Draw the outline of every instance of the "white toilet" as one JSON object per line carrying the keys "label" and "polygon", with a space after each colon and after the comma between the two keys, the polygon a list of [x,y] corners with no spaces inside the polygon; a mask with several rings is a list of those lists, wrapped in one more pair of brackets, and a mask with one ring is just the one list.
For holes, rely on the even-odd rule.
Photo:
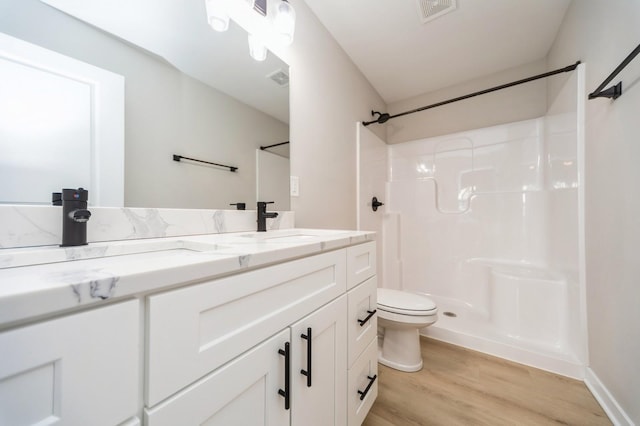
{"label": "white toilet", "polygon": [[437,307],[431,299],[423,295],[390,289],[378,288],[377,292],[378,326],[384,329],[382,340],[379,350],[378,361],[384,365],[404,372],[414,372],[422,369],[423,363],[420,349],[419,334],[419,329],[431,325],[437,321]]}

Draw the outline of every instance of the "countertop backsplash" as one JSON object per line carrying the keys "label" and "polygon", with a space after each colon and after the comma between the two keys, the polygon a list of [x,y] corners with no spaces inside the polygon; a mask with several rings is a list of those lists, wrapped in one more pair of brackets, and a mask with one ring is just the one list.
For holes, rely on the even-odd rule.
{"label": "countertop backsplash", "polygon": [[[256,210],[250,210],[178,209],[89,207],[92,215],[87,225],[87,242],[94,242],[182,236],[252,231],[256,231]],[[0,249],[53,245],[60,245],[62,232],[61,206],[0,205]],[[267,230],[289,229],[294,227],[295,217],[294,212],[286,210],[273,219],[267,219]]]}

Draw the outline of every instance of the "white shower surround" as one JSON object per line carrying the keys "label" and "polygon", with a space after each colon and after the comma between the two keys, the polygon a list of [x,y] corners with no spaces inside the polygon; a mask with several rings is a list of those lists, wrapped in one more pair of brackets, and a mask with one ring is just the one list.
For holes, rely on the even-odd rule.
{"label": "white shower surround", "polygon": [[[582,155],[583,151],[582,112],[584,100],[578,87],[583,79],[581,70],[569,76],[546,116],[535,119],[387,146],[387,174],[384,215],[377,224],[382,233],[382,286],[429,295],[439,307],[439,322],[422,330],[422,334],[576,378],[583,378],[587,363],[584,288]],[[375,180],[372,164],[380,171],[380,147],[363,140],[366,130],[360,130],[360,203],[369,196],[367,181]],[[360,210],[360,224],[365,230],[374,223]],[[445,316],[445,312],[456,313],[456,317]]]}

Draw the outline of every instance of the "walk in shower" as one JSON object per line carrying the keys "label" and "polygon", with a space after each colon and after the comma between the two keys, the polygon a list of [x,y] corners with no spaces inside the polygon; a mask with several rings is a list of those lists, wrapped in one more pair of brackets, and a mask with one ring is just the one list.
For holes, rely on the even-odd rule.
{"label": "walk in shower", "polygon": [[[439,311],[438,323],[422,330],[425,335],[581,379],[586,363],[586,335],[584,295],[583,228],[583,152],[582,115],[584,90],[578,90],[583,80],[581,67],[564,80],[545,116],[524,121],[391,145],[386,145],[365,127],[359,127],[359,224],[361,228],[378,231],[381,286],[428,295],[437,303]],[[368,207],[373,194],[386,204],[375,213]]]}

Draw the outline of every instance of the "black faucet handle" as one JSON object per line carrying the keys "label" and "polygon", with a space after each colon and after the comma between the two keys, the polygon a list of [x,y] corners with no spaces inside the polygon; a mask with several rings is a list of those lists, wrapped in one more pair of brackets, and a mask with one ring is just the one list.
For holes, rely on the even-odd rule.
{"label": "black faucet handle", "polygon": [[268,204],[272,204],[275,202],[273,201],[258,201],[257,204],[258,211],[259,210],[267,211],[266,210]]}
{"label": "black faucet handle", "polygon": [[52,205],[55,206],[62,206],[62,193],[60,192],[53,192],[52,195]]}
{"label": "black faucet handle", "polygon": [[239,210],[245,210],[246,208],[246,203],[239,202],[237,203],[233,203],[229,204],[232,206],[236,206],[236,209]]}

